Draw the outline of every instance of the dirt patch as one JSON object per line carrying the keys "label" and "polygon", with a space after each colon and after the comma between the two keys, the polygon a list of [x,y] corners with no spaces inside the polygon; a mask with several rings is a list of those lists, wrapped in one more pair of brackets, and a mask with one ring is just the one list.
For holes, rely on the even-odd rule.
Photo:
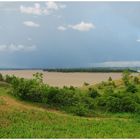
{"label": "dirt patch", "polygon": [[68,115],[66,114],[65,113],[58,110],[48,108],[46,105],[44,105],[37,103],[32,103],[34,104],[23,101],[21,101],[12,97],[8,96],[0,96],[0,100],[1,100],[5,103],[2,105],[0,105],[0,111],[10,111],[12,109],[20,110],[24,111],[29,110],[34,112],[35,111],[45,111],[52,112],[57,114]]}

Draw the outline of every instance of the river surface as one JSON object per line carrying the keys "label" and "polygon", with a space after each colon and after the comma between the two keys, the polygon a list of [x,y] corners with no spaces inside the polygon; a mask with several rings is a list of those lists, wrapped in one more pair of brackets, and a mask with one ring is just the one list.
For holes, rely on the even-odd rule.
{"label": "river surface", "polygon": [[12,75],[14,74],[15,76],[27,78],[32,78],[32,75],[37,72],[42,72],[44,77],[43,79],[45,83],[46,83],[52,86],[56,86],[63,87],[64,85],[68,86],[72,85],[73,86],[78,87],[82,86],[84,82],[91,84],[99,83],[99,82],[108,80],[109,77],[112,77],[112,79],[116,80],[121,78],[122,77],[122,73],[96,73],[80,72],[70,73],[54,72],[44,72],[40,70],[3,70],[1,71],[0,71],[3,75],[7,74]]}

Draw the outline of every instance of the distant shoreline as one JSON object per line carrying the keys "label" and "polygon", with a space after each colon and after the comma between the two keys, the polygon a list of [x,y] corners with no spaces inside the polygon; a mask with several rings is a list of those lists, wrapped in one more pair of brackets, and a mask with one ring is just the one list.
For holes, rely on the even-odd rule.
{"label": "distant shoreline", "polygon": [[8,71],[12,70],[16,71],[23,70],[42,70],[44,72],[56,72],[71,73],[81,72],[96,73],[108,73],[112,72],[117,73],[124,72],[122,71],[129,70],[131,72],[135,72],[133,73],[137,72],[136,73],[140,71],[140,68],[130,68],[114,67],[99,67],[95,68],[0,68],[0,71]]}
{"label": "distant shoreline", "polygon": [[131,72],[138,72],[138,70],[137,69],[127,68],[59,68],[55,69],[43,69],[43,71],[52,72],[63,72],[67,73],[71,72],[69,73],[76,72],[84,72],[97,73],[95,72],[99,73],[103,73],[116,72],[114,73],[118,72],[116,73],[122,72],[126,70],[130,71]]}

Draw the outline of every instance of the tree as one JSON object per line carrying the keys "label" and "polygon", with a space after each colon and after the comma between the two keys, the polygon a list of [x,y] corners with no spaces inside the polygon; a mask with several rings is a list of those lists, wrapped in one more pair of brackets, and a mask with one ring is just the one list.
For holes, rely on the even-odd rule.
{"label": "tree", "polygon": [[139,78],[135,76],[133,79],[134,84],[139,84]]}
{"label": "tree", "polygon": [[42,83],[43,83],[43,73],[42,73],[36,72],[38,73],[33,74],[34,79],[39,82]]}
{"label": "tree", "polygon": [[129,85],[129,82],[131,74],[129,70],[126,70],[124,71],[122,77],[123,75],[122,79],[125,85],[125,86]]}
{"label": "tree", "polygon": [[100,96],[100,95],[97,90],[93,89],[89,89],[89,95],[91,98],[95,98]]}
{"label": "tree", "polygon": [[133,84],[128,84],[126,88],[127,93],[128,92],[132,92],[133,93],[137,92],[137,89],[135,85]]}
{"label": "tree", "polygon": [[111,82],[112,80],[111,76],[110,78],[109,76],[108,81]]}
{"label": "tree", "polygon": [[0,74],[0,81],[3,81],[3,77],[1,73]]}

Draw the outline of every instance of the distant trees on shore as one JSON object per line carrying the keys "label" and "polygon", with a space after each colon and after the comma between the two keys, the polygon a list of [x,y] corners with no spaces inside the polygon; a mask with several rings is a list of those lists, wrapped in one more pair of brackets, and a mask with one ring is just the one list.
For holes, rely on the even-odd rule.
{"label": "distant trees on shore", "polygon": [[52,69],[43,69],[43,71],[54,72],[124,72],[122,71],[127,70],[131,72],[136,72],[138,71],[127,68],[56,68]]}

